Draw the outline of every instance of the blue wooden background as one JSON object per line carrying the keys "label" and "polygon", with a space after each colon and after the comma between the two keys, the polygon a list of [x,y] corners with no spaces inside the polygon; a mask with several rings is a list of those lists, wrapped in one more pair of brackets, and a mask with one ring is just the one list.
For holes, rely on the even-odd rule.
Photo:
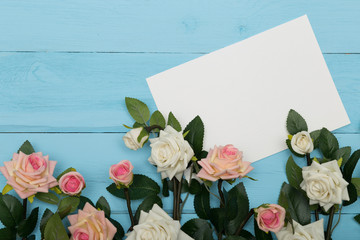
{"label": "blue wooden background", "polygon": [[[115,219],[120,220],[126,230],[129,226],[125,202],[115,198],[106,192],[105,187],[111,183],[108,177],[108,168],[122,159],[130,159],[135,167],[135,173],[145,174],[159,181],[156,169],[146,162],[150,152],[148,146],[136,152],[125,149],[122,138],[126,130],[121,124],[131,124],[132,120],[125,109],[124,96],[132,96],[145,101],[153,111],[156,107],[144,78],[248,37],[305,14],[309,17],[328,66],[352,123],[335,131],[342,146],[349,145],[356,149],[360,148],[360,30],[360,0],[320,0],[316,1],[270,0],[262,1],[228,0],[205,0],[159,1],[139,0],[135,1],[105,0],[60,0],[0,0],[0,161],[8,161],[24,140],[29,139],[37,150],[49,154],[51,159],[58,161],[56,175],[71,165],[83,174],[87,183],[87,188],[83,193],[94,201],[102,195],[109,199]],[[264,202],[276,203],[281,184],[285,179],[285,165],[289,152],[285,151],[253,164],[255,169],[251,174],[258,182],[244,180],[253,208]],[[335,231],[332,239],[360,239],[360,226],[352,218],[360,212],[360,201],[351,206],[344,208],[341,222]],[[185,206],[182,222],[195,217],[191,198]],[[163,205],[170,212],[172,202],[168,198]],[[35,200],[31,207],[40,204],[42,209],[48,206]],[[0,187],[5,185],[5,178],[0,175]],[[360,167],[356,168],[355,177],[360,177]],[[132,207],[136,209],[138,202],[134,202]]]}

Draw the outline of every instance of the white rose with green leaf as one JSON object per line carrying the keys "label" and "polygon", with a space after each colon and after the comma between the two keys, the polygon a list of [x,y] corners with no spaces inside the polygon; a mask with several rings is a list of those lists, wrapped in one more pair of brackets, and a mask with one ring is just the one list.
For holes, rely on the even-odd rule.
{"label": "white rose with green leaf", "polygon": [[291,141],[291,146],[294,151],[299,154],[304,155],[308,153],[311,153],[314,149],[314,145],[310,135],[307,131],[301,131],[292,136]]}
{"label": "white rose with green leaf", "polygon": [[187,167],[191,159],[194,155],[194,151],[189,144],[184,138],[181,132],[176,131],[174,128],[168,125],[165,129],[160,131],[159,137],[157,138],[150,139],[151,155],[149,159],[149,162],[157,167],[157,171],[160,172],[163,179],[167,177],[171,180],[174,176],[178,179],[181,179],[184,171]]}
{"label": "white rose with green leaf", "polygon": [[335,160],[321,164],[315,161],[313,161],[311,165],[306,167],[303,167],[302,172],[303,180],[299,186],[305,191],[307,195],[310,200],[310,205],[319,203],[326,211],[335,204],[342,204],[342,200],[349,200],[349,196],[347,188],[348,182],[344,180],[337,161]]}
{"label": "white rose with green leaf", "polygon": [[149,134],[144,135],[139,142],[139,139],[138,139],[140,135],[144,128],[142,127],[138,127],[140,128],[134,128],[124,135],[123,140],[125,144],[129,149],[136,150],[143,147],[144,143],[148,140],[149,136]]}

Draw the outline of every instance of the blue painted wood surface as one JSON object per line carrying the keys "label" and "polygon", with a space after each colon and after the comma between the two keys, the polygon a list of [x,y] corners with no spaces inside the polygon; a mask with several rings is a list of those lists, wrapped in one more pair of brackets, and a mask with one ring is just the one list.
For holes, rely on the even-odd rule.
{"label": "blue painted wood surface", "polygon": [[[36,0],[28,1],[1,0],[0,5],[0,156],[2,161],[8,161],[24,140],[29,139],[38,151],[42,151],[58,162],[56,174],[70,166],[77,168],[84,176],[88,184],[84,194],[95,200],[102,195],[107,197],[115,214],[115,218],[123,223],[124,228],[128,229],[129,223],[124,202],[109,195],[104,188],[111,183],[108,177],[108,167],[122,159],[130,159],[135,167],[135,172],[145,174],[159,181],[155,168],[148,164],[149,147],[135,152],[126,149],[122,141],[125,130],[121,125],[132,121],[125,109],[124,96],[136,97],[144,101],[155,111],[155,105],[145,80],[149,76],[243,39],[307,13],[352,124],[335,131],[342,146],[349,145],[356,149],[360,148],[360,44],[360,2],[356,0],[339,1],[333,0],[309,1],[269,0],[265,1],[223,0],[143,1],[92,0],[70,1]],[[281,184],[285,179],[285,165],[289,152],[285,151],[253,164],[255,169],[251,174],[258,182],[244,180],[253,207],[265,202],[276,202]],[[360,226],[351,218],[360,212],[360,202],[344,208],[341,222],[334,233],[334,239],[360,239]],[[191,197],[185,207],[183,221],[195,217]],[[165,199],[164,210],[171,211],[171,199]],[[360,178],[360,167],[356,167],[355,176]],[[5,184],[5,178],[0,175],[0,187]],[[133,209],[137,206],[139,202],[133,202]],[[41,204],[42,210],[49,205]]]}

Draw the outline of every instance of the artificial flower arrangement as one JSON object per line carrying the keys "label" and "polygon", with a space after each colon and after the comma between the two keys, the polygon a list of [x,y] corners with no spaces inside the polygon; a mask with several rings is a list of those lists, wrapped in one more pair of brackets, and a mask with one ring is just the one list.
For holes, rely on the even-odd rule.
{"label": "artificial flower arrangement", "polygon": [[[329,239],[337,224],[333,225],[334,212],[341,212],[342,207],[356,202],[360,186],[358,178],[351,178],[360,156],[360,149],[351,154],[351,147],[340,148],[336,137],[325,128],[309,133],[305,120],[295,110],[290,110],[287,120],[288,138],[286,142],[291,152],[297,157],[305,158],[307,164],[302,169],[297,165],[293,157],[289,157],[286,166],[286,173],[289,183],[283,183],[279,196],[278,203],[265,203],[255,208],[251,208],[244,184],[239,179],[245,178],[254,179],[248,175],[253,169],[249,162],[243,160],[242,152],[233,145],[215,146],[207,152],[203,149],[204,125],[200,117],[196,116],[183,130],[173,113],[169,114],[167,121],[158,110],[151,114],[146,104],[134,98],[125,98],[128,111],[135,121],[123,138],[125,145],[132,150],[142,148],[146,142],[150,141],[151,154],[148,161],[157,168],[162,180],[162,188],[153,180],[145,175],[133,174],[133,167],[130,161],[124,160],[109,167],[109,177],[114,182],[107,187],[107,191],[119,198],[126,200],[131,225],[126,234],[120,223],[111,218],[110,206],[103,196],[95,204],[81,193],[86,186],[85,181],[81,174],[72,168],[66,170],[56,178],[52,176],[56,163],[40,153],[36,153],[27,140],[14,155],[12,160],[4,163],[0,170],[7,180],[0,199],[0,220],[6,228],[0,229],[0,239],[36,239],[33,233],[38,220],[39,208],[34,208],[28,217],[26,214],[27,202],[32,202],[34,197],[44,202],[58,206],[56,213],[46,209],[42,215],[40,222],[41,239],[52,240],[60,239],[89,240],[102,239],[106,240],[115,239],[162,239],[183,240],[202,239],[252,240],[273,239],[272,231],[279,240],[291,239]],[[194,209],[199,218],[191,219],[181,226],[180,221],[183,207],[190,194],[194,195]],[[170,215],[162,209],[162,197],[173,197],[173,211]],[[254,218],[254,235],[243,229],[252,217]],[[143,200],[134,213],[131,207],[131,200]],[[326,232],[320,214],[329,216]],[[15,196],[6,194],[13,189],[23,201],[23,205]],[[311,211],[315,212],[315,222],[311,222]],[[223,187],[225,183],[234,186],[228,190]],[[210,203],[211,199],[216,199],[217,203]],[[354,218],[360,223],[360,215]],[[63,220],[66,216],[70,224]]]}

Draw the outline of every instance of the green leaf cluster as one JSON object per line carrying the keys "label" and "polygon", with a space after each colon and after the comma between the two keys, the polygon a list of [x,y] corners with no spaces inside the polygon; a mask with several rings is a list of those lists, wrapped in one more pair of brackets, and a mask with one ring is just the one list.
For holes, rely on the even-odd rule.
{"label": "green leaf cluster", "polygon": [[4,239],[15,239],[16,234],[17,235],[24,238],[29,236],[34,230],[37,223],[38,218],[38,214],[39,208],[34,208],[26,219],[23,219],[23,207],[20,201],[16,198],[8,194],[4,195],[0,195],[0,219],[1,223],[6,227],[0,230],[1,237]]}

